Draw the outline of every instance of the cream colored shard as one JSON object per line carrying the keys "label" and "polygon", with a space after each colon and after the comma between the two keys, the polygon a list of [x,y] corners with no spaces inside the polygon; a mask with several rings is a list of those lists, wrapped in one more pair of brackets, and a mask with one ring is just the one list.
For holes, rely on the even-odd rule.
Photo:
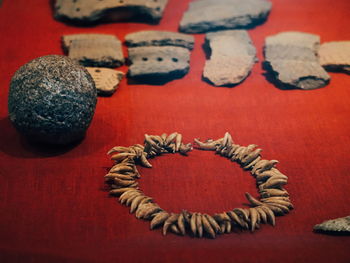
{"label": "cream colored shard", "polygon": [[98,95],[104,95],[109,96],[113,94],[116,90],[118,86],[124,75],[124,73],[120,71],[117,71],[112,69],[106,68],[86,67],[86,68],[94,80]]}
{"label": "cream colored shard", "polygon": [[350,74],[350,41],[336,41],[332,42],[328,42],[321,45],[318,54],[320,63],[326,70],[331,71],[343,71]]}

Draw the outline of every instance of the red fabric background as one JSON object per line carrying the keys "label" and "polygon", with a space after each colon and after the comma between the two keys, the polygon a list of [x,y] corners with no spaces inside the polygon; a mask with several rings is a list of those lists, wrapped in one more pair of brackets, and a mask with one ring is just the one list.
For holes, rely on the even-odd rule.
{"label": "red fabric background", "polygon": [[[192,55],[190,72],[182,79],[170,82],[164,86],[129,85],[123,80],[117,93],[112,98],[99,98],[95,116],[86,138],[82,143],[68,150],[43,149],[29,144],[18,135],[7,118],[7,97],[10,78],[19,67],[33,58],[48,54],[61,54],[60,39],[61,34],[92,32],[116,34],[122,41],[127,33],[145,29],[163,29],[175,31],[189,1],[170,1],[160,24],[156,26],[136,23],[118,23],[101,25],[91,28],[81,28],[68,26],[53,19],[48,1],[5,0],[0,8],[0,30],[1,34],[0,67],[0,262],[282,262],[350,262],[350,236],[322,236],[312,232],[313,225],[324,220],[350,214],[349,176],[350,136],[350,76],[343,74],[331,74],[332,80],[326,88],[310,91],[281,91],[265,80],[260,63],[256,64],[249,78],[242,84],[234,88],[215,88],[200,80],[205,58],[202,48],[204,35],[195,35],[196,41]],[[213,240],[180,237],[170,234],[164,238],[159,231],[149,231],[149,223],[138,220],[104,191],[103,176],[111,163],[105,154],[112,146],[142,143],[144,133],[155,134],[175,131],[182,133],[186,142],[195,138],[222,137],[225,131],[231,132],[236,142],[244,145],[256,142],[263,150],[263,157],[280,160],[279,169],[289,177],[287,188],[296,207],[288,216],[279,217],[275,228],[265,225],[258,232],[225,235]],[[209,152],[194,151],[187,157],[172,155],[152,159],[153,169],[140,169],[143,176],[139,183],[145,193],[153,197],[164,208],[177,213],[182,207],[192,211],[217,212],[246,204],[244,192],[257,193],[253,178],[234,164]],[[323,41],[350,40],[349,20],[350,0],[273,0],[273,10],[266,24],[249,31],[258,51],[259,59],[262,60],[262,46],[265,36],[287,30],[296,30],[319,34]]]}

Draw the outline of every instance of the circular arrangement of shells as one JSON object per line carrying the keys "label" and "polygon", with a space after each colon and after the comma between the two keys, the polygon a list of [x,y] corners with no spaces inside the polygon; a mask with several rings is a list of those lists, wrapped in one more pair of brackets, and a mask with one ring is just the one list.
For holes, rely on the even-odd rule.
{"label": "circular arrangement of shells", "polygon": [[278,161],[261,159],[261,150],[254,144],[243,146],[234,143],[230,134],[226,132],[223,138],[215,140],[210,139],[204,142],[195,139],[196,149],[214,151],[220,155],[240,164],[244,170],[250,170],[253,177],[255,177],[260,198],[256,199],[248,193],[244,193],[250,204],[249,208],[238,208],[213,215],[191,212],[184,210],[179,213],[172,213],[164,210],[150,197],[145,195],[138,187],[137,179],[141,177],[135,165],[139,164],[149,168],[153,167],[148,160],[158,155],[169,153],[179,153],[185,155],[193,149],[192,145],[183,143],[181,134],[175,132],[169,135],[165,134],[159,135],[145,135],[144,145],[138,144],[129,147],[117,146],[111,149],[108,153],[115,164],[105,176],[106,183],[110,186],[110,195],[119,197],[120,203],[130,207],[130,213],[135,213],[137,218],[150,221],[150,230],[161,226],[163,235],[170,231],[179,235],[189,234],[194,237],[202,237],[215,238],[217,235],[245,230],[253,231],[260,228],[260,224],[268,224],[275,225],[275,216],[287,214],[293,207],[288,194],[284,187],[287,183],[288,178],[275,167]]}

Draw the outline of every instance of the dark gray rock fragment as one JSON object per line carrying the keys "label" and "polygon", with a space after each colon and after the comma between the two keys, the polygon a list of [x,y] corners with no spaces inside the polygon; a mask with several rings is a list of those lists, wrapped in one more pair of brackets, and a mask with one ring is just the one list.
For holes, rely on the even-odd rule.
{"label": "dark gray rock fragment", "polygon": [[129,68],[128,76],[131,78],[141,80],[147,82],[154,82],[151,80],[157,80],[158,78],[171,80],[172,79],[179,78],[183,76],[187,73],[189,69],[190,51],[185,48],[173,46],[150,46],[148,47],[136,47],[128,49],[129,57],[131,64]]}
{"label": "dark gray rock fragment", "polygon": [[177,46],[186,48],[192,51],[194,43],[194,37],[192,36],[176,32],[162,31],[146,30],[148,31],[141,31],[133,33],[126,35],[125,40],[126,45],[129,47],[152,46]]}
{"label": "dark gray rock fragment", "polygon": [[271,2],[264,0],[196,0],[198,1],[191,2],[188,9],[183,16],[180,25],[180,31],[186,33],[203,33],[216,30],[246,28],[255,26],[265,21],[270,11],[272,6]]}
{"label": "dark gray rock fragment", "polygon": [[331,220],[325,221],[323,223],[315,225],[313,229],[317,232],[334,233],[342,233],[350,235],[350,216],[346,216],[348,217],[344,217]]}
{"label": "dark gray rock fragment", "polygon": [[158,23],[162,17],[165,8],[168,0],[56,0],[54,8],[55,9],[54,14],[55,18],[59,20],[82,24],[87,24],[96,23],[102,21],[138,21],[154,23]]}
{"label": "dark gray rock fragment", "polygon": [[319,36],[300,32],[283,32],[266,38],[264,50],[265,55],[264,68],[272,74],[269,76],[274,83],[282,88],[297,88],[307,90],[319,88],[328,84],[330,78],[326,71],[320,65],[316,54],[319,46],[320,41]]}
{"label": "dark gray rock fragment", "polygon": [[32,140],[52,144],[67,144],[83,139],[87,130],[93,117],[97,100],[96,88],[91,76],[83,67],[78,65],[68,58],[63,56],[53,55],[49,55],[35,59],[24,65],[15,73],[11,81],[8,102],[9,118],[20,133]]}
{"label": "dark gray rock fragment", "polygon": [[333,42],[329,42],[323,43],[320,47],[318,54],[319,56],[320,64],[328,71],[342,72],[350,74],[350,41],[335,41]]}
{"label": "dark gray rock fragment", "polygon": [[62,37],[62,43],[63,49],[67,51],[69,58],[84,66],[89,67],[117,67],[121,66],[124,62],[124,58],[122,50],[122,45],[120,40],[116,37],[112,35],[98,34],[76,34],[74,35],[67,35]]}
{"label": "dark gray rock fragment", "polygon": [[238,84],[244,80],[249,74],[254,64],[257,60],[256,55],[256,50],[246,30],[227,30],[213,33],[208,33],[206,36],[206,44],[210,49],[211,52],[210,59],[206,61],[203,73],[203,77],[216,86],[230,86]]}

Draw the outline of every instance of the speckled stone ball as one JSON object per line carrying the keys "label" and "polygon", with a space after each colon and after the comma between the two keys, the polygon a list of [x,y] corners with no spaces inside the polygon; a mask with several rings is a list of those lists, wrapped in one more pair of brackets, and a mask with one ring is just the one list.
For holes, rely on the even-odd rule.
{"label": "speckled stone ball", "polygon": [[8,102],[9,116],[11,121],[19,132],[31,140],[51,144],[68,144],[83,139],[93,117],[97,100],[97,93],[94,82],[92,78],[85,68],[77,64],[67,57],[56,55],[49,55],[37,58],[22,66],[14,75],[11,81]]}

